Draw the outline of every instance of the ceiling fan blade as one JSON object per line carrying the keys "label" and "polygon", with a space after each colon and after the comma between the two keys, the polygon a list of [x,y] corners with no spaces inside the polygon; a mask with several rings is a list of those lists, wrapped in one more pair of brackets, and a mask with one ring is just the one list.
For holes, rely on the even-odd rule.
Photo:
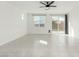
{"label": "ceiling fan blade", "polygon": [[46,5],[45,3],[41,2],[40,1],[41,4]]}
{"label": "ceiling fan blade", "polygon": [[50,1],[45,1],[48,6],[49,2]]}
{"label": "ceiling fan blade", "polygon": [[49,6],[52,7],[57,7],[55,6]]}
{"label": "ceiling fan blade", "polygon": [[44,8],[46,6],[40,6],[40,8]]}
{"label": "ceiling fan blade", "polygon": [[52,0],[49,4],[49,6],[53,3],[55,2],[53,1]]}

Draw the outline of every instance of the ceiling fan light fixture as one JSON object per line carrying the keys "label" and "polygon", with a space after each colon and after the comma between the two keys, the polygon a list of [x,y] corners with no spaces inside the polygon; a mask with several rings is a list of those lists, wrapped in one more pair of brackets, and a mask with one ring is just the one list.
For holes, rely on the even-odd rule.
{"label": "ceiling fan light fixture", "polygon": [[46,1],[42,2],[39,2],[43,5],[45,6],[40,6],[42,7],[40,8],[45,7],[46,11],[47,10],[51,7],[57,7],[53,5],[52,4],[56,1]]}
{"label": "ceiling fan light fixture", "polygon": [[47,10],[50,8],[48,7],[44,8]]}

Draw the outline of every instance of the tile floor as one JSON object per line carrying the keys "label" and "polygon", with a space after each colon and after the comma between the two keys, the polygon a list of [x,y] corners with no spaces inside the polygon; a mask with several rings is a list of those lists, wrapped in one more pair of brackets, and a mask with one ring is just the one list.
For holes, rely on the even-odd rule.
{"label": "tile floor", "polygon": [[37,35],[25,35],[25,36],[11,42],[4,45],[0,46],[0,56],[3,57],[78,57],[79,55],[79,39],[73,38],[67,36],[61,35],[47,34],[49,35],[46,34],[42,35],[44,34],[39,35],[41,34]]}

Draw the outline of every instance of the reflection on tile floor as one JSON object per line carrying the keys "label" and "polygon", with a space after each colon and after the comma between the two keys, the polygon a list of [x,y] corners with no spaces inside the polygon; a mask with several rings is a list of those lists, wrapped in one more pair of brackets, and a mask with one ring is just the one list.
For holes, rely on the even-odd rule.
{"label": "reflection on tile floor", "polygon": [[73,38],[71,38],[67,36],[62,35],[64,36],[60,35],[55,35],[51,34],[53,35],[50,34],[46,35],[48,34],[44,35],[42,34],[40,35],[27,35],[16,40],[6,44],[0,47],[0,56],[3,57],[67,57],[65,56],[69,57],[72,57],[79,56],[79,39]]}

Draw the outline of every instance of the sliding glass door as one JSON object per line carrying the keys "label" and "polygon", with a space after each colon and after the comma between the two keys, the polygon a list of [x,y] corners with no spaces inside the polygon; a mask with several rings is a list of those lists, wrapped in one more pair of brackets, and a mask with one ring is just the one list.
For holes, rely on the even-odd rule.
{"label": "sliding glass door", "polygon": [[65,35],[65,15],[54,15],[56,16],[52,16],[52,32],[55,33],[64,33]]}

